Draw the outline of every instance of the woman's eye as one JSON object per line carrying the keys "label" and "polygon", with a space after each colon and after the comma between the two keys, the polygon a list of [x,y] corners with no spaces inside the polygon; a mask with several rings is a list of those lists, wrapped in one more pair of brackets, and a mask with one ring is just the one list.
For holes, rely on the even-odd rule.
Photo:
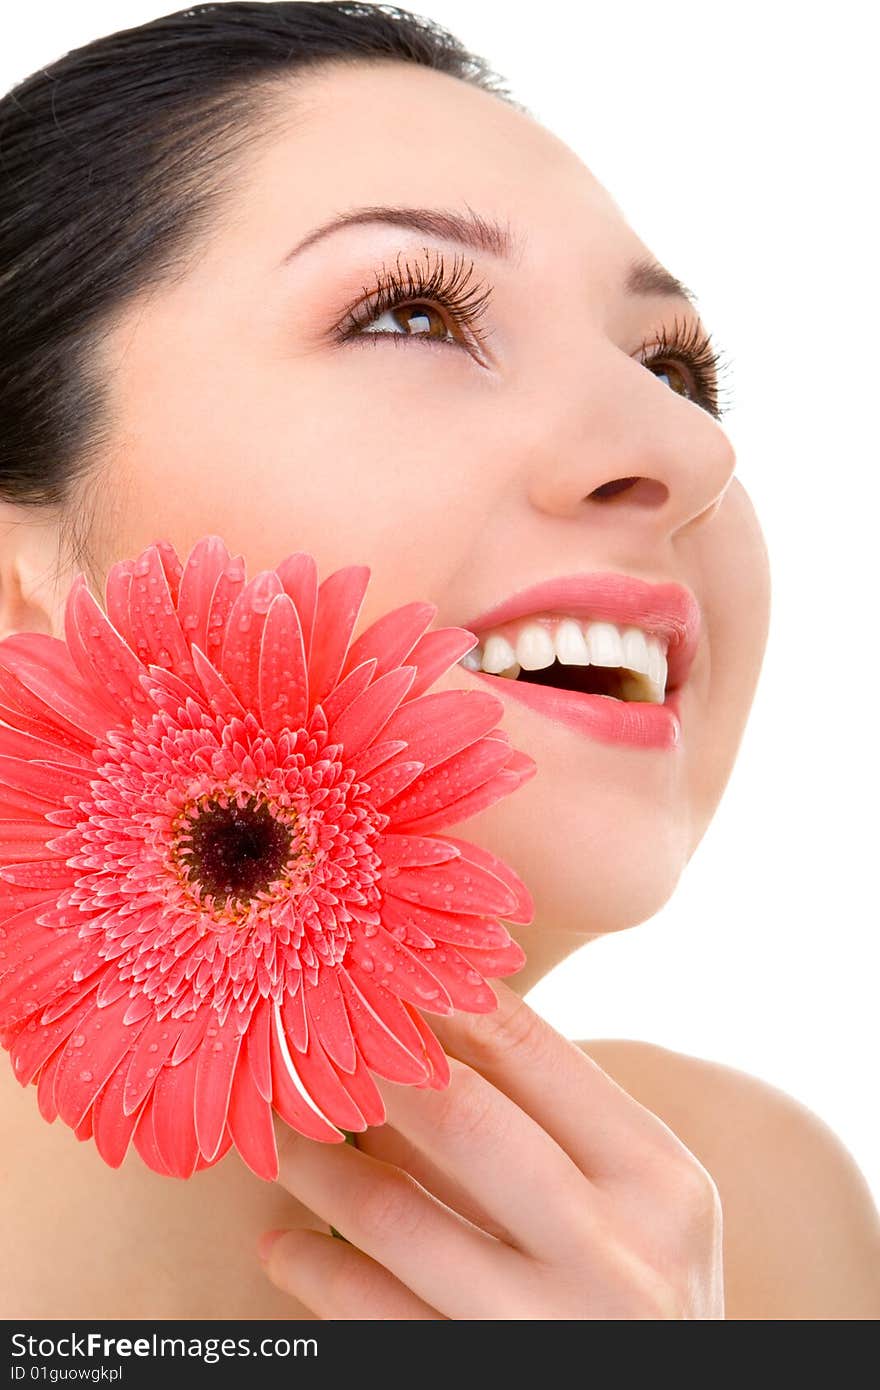
{"label": "woman's eye", "polygon": [[390,308],[359,326],[358,333],[376,333],[410,337],[424,337],[440,341],[447,340],[455,342],[455,338],[447,338],[450,331],[444,318],[435,307],[425,302],[415,302]]}
{"label": "woman's eye", "polygon": [[677,386],[672,382],[667,382],[677,394],[691,395],[692,389],[684,373],[673,363],[655,364],[650,362],[645,364],[659,376],[664,376],[668,379],[671,370],[673,378],[677,378],[681,386]]}

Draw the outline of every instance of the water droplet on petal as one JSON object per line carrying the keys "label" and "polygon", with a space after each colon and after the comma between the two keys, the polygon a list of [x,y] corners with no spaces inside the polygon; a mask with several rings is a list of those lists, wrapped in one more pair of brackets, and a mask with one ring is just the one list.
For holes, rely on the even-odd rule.
{"label": "water droplet on petal", "polygon": [[82,1070],[79,1074],[79,1080],[83,1082],[91,1082],[93,1079],[93,1073],[89,1070]]}
{"label": "water droplet on petal", "polygon": [[77,1048],[84,1046],[86,1039],[85,1034],[75,1034],[71,1039],[71,1046]]}

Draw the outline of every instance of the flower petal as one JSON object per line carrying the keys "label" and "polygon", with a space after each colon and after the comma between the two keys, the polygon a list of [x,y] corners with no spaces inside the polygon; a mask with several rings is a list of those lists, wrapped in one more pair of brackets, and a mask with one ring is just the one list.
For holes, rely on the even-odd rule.
{"label": "flower petal", "polygon": [[[152,1090],[153,1130],[156,1146],[170,1173],[181,1178],[189,1178],[194,1171],[200,1152],[197,1134],[198,1080],[201,1062],[205,1054],[194,1052],[177,1065],[166,1062],[159,1072]],[[221,1131],[220,1139],[205,1157],[214,1158],[223,1136]]]}
{"label": "flower petal", "polygon": [[280,579],[274,571],[266,570],[260,572],[246,583],[235,599],[227,621],[219,667],[222,674],[245,708],[253,711],[258,707],[259,697],[260,648],[268,611],[273,599],[283,591]]}
{"label": "flower petal", "polygon": [[77,751],[87,754],[94,743],[103,739],[114,719],[108,707],[93,698],[79,680],[65,684],[57,677],[44,671],[39,665],[10,650],[4,652],[5,643],[0,642],[0,690],[28,715],[73,740]]}
{"label": "flower petal", "polygon": [[261,998],[252,1015],[250,1024],[246,1034],[246,1053],[255,1086],[264,1100],[271,1102],[272,1094],[271,1068],[269,1031],[272,1025],[272,1006],[267,998]]}
{"label": "flower petal", "polygon": [[242,1039],[238,1015],[231,1010],[225,1023],[213,1022],[207,1028],[204,1042],[198,1054],[198,1065],[195,1086],[195,1126],[199,1148],[207,1158],[213,1158],[223,1137],[231,1087]]}
{"label": "flower petal", "polygon": [[215,668],[220,667],[220,657],[230,613],[235,600],[245,583],[246,570],[243,555],[236,555],[230,559],[217,579],[212,595],[207,622],[207,633],[204,654]]}
{"label": "flower petal", "polygon": [[139,1119],[140,1110],[126,1115],[122,1103],[122,1093],[124,1082],[123,1068],[118,1068],[97,1097],[93,1107],[93,1124],[95,1144],[102,1158],[111,1168],[118,1168],[123,1161],[129,1148],[132,1136]]}
{"label": "flower petal", "polygon": [[408,946],[416,945],[429,946],[436,942],[488,950],[504,948],[511,938],[509,932],[501,923],[484,917],[438,911],[386,895],[381,908],[382,921],[390,934]]}
{"label": "flower petal", "polygon": [[278,1006],[274,1006],[273,1012],[270,1045],[274,1106],[283,1120],[300,1133],[323,1142],[344,1142],[344,1134],[329,1122],[306,1092],[295,1063],[293,1054],[287,1044]]}
{"label": "flower petal", "polygon": [[173,1176],[157,1145],[154,1129],[154,1112],[155,1090],[151,1092],[138,1116],[138,1121],[133,1132],[134,1147],[146,1165],[152,1170],[162,1175]]}
{"label": "flower petal", "polygon": [[384,1124],[386,1118],[386,1111],[382,1097],[377,1088],[359,1049],[356,1053],[356,1064],[353,1072],[345,1072],[337,1068],[339,1079],[351,1097],[368,1127]]}
{"label": "flower petal", "polygon": [[409,703],[422,696],[435,681],[453,667],[460,658],[477,645],[478,640],[475,634],[463,628],[451,627],[428,631],[419,641],[408,655],[409,664],[417,665],[419,673],[406,699]]}
{"label": "flower petal", "polygon": [[302,632],[296,608],[289,595],[283,592],[274,597],[269,607],[262,635],[259,657],[258,706],[263,727],[274,735],[286,726],[296,729],[306,722],[309,700],[308,672]]}
{"label": "flower petal", "polygon": [[380,836],[376,848],[385,869],[435,865],[460,856],[461,850],[447,838],[432,838],[387,832]]}
{"label": "flower petal", "polygon": [[141,688],[138,678],[143,668],[133,651],[113,626],[87,587],[84,576],[79,574],[71,586],[65,612],[65,631],[82,677],[92,687],[105,692],[110,701],[131,718],[145,719],[150,713],[150,703]]}
{"label": "flower petal", "polygon": [[324,699],[323,707],[329,730],[333,728],[335,722],[354,700],[358,696],[367,688],[371,681],[376,668],[375,659],[360,664],[347,674]]}
{"label": "flower petal", "polygon": [[279,1162],[270,1102],[258,1091],[246,1054],[241,1052],[231,1090],[228,1118],[228,1126],[234,1144],[244,1163],[259,1177],[267,1181],[275,1181],[279,1173]]}
{"label": "flower petal", "polygon": [[442,981],[456,1008],[471,1012],[492,1012],[497,1006],[497,998],[483,977],[454,947],[443,944],[429,950],[413,946],[409,948],[413,954],[422,959],[433,974]]}
{"label": "flower petal", "polygon": [[[428,1068],[421,1058],[421,1050],[415,1055],[399,1039],[376,1010],[376,1002],[382,1007],[385,1001],[376,1000],[375,991],[365,983],[366,979],[362,972],[357,971],[357,984],[350,971],[340,969],[339,982],[343,992],[353,1031],[367,1067],[390,1080],[406,1083],[420,1080],[427,1075]],[[387,1011],[393,1015],[393,997],[385,992],[388,1002]],[[373,996],[368,1001],[367,994]]]}
{"label": "flower petal", "polygon": [[508,772],[506,766],[494,776],[467,794],[439,809],[409,820],[406,824],[407,831],[422,833],[433,832],[468,819],[518,788],[524,779],[522,774]]}
{"label": "flower petal", "polygon": [[458,850],[462,857],[480,866],[504,882],[517,899],[516,910],[504,914],[506,920],[518,924],[530,924],[534,917],[534,903],[528,888],[509,865],[480,845],[446,834],[433,843],[442,843]]}
{"label": "flower petal", "polygon": [[387,801],[398,795],[400,791],[417,777],[423,769],[423,764],[419,761],[404,761],[382,766],[368,777],[368,797],[373,806],[379,809]]}
{"label": "flower petal", "polygon": [[181,1022],[167,1017],[160,1020],[153,1015],[146,1022],[135,1044],[124,1074],[124,1081],[120,1104],[127,1115],[136,1111],[154,1084],[159,1071],[172,1052],[183,1028]]}
{"label": "flower petal", "polygon": [[421,959],[416,958],[401,942],[387,932],[382,926],[378,926],[372,936],[357,936],[351,941],[346,956],[346,963],[350,962],[379,982],[387,990],[419,1007],[441,1014],[453,1013],[452,1003],[444,987]]}
{"label": "flower petal", "polygon": [[193,663],[201,688],[215,716],[223,719],[242,718],[246,712],[237,697],[209,659],[198,647],[194,646],[192,650]]}
{"label": "flower petal", "polygon": [[366,1121],[342,1081],[338,1072],[331,1063],[319,1040],[315,1029],[311,1029],[306,1052],[288,1052],[304,1089],[328,1123],[350,1131],[361,1131],[366,1128]]}
{"label": "flower petal", "polygon": [[65,795],[87,796],[89,788],[88,774],[79,766],[66,766],[62,769],[56,765],[36,760],[31,762],[0,754],[0,781],[7,782],[14,788],[24,790],[47,799],[62,800]]}
{"label": "flower petal", "polygon": [[355,756],[377,737],[399,705],[415,674],[415,667],[403,666],[379,677],[370,687],[357,697],[329,728],[329,734],[333,742],[342,744],[346,758]]}
{"label": "flower petal", "polygon": [[82,1018],[94,1008],[94,991],[90,991],[77,1005],[55,1021],[48,1023],[40,1022],[37,1028],[31,1030],[23,1026],[9,1049],[16,1078],[23,1086],[29,1084],[41,1067],[51,1056],[53,1052],[75,1032]]}
{"label": "flower petal", "polygon": [[194,674],[189,649],[181,628],[159,551],[154,543],[146,548],[134,563],[128,594],[129,623],[132,651],[145,666],[150,663],[173,670],[185,680]]}
{"label": "flower petal", "polygon": [[291,597],[297,611],[303,636],[304,649],[308,660],[310,656],[317,604],[318,583],[316,562],[313,556],[305,552],[296,552],[284,558],[275,568],[286,592]]}
{"label": "flower petal", "polygon": [[438,612],[437,606],[430,602],[416,601],[404,605],[379,617],[353,642],[342,669],[343,676],[366,659],[375,659],[379,676],[401,665]]}
{"label": "flower petal", "polygon": [[461,947],[461,953],[483,977],[498,977],[510,975],[521,969],[526,960],[526,953],[518,943],[513,938],[503,947],[484,949],[467,946]]}
{"label": "flower petal", "polygon": [[491,872],[474,863],[460,857],[440,865],[401,870],[396,876],[383,881],[387,894],[391,896],[443,911],[468,914],[505,916],[508,910],[516,910],[516,899],[511,889]]}
{"label": "flower petal", "polygon": [[126,1026],[121,1023],[128,1001],[122,999],[101,1009],[96,1002],[92,1009],[80,1019],[75,1032],[68,1040],[58,1066],[55,1084],[55,1095],[59,1116],[72,1128],[77,1125],[103,1085],[119,1064],[144,1027],[144,1022]]}
{"label": "flower petal", "polygon": [[309,1021],[309,1034],[317,1033],[321,1043],[334,1065],[349,1073],[354,1070],[356,1062],[356,1048],[338,979],[337,967],[320,966],[318,972],[317,982],[313,985],[306,977],[303,982],[304,1002]]}
{"label": "flower petal", "polygon": [[63,1051],[63,1044],[55,1052],[41,1069],[36,1079],[38,1099],[38,1107],[43,1118],[49,1123],[53,1123],[58,1113],[54,1095],[54,1084],[58,1063]]}
{"label": "flower petal", "polygon": [[407,757],[422,760],[427,771],[472,744],[491,731],[503,715],[503,703],[495,696],[482,691],[445,690],[422,696],[419,700],[407,702],[396,712],[383,731],[385,737],[406,739],[408,746]]}
{"label": "flower petal", "polygon": [[442,812],[445,807],[482,787],[505,765],[511,750],[508,740],[490,736],[482,738],[436,766],[426,770],[399,795],[385,804],[383,808],[395,827],[402,828],[426,816]]}
{"label": "flower petal", "polygon": [[193,547],[184,565],[177,602],[178,616],[184,634],[190,645],[197,644],[204,652],[207,642],[207,627],[212,595],[218,579],[230,560],[229,552],[221,537],[215,534],[210,534],[201,538]]}
{"label": "flower petal", "polygon": [[337,682],[356,621],[361,609],[370,574],[369,566],[353,565],[338,570],[328,576],[318,587],[315,623],[309,659],[310,696],[313,703],[320,703]]}
{"label": "flower petal", "polygon": [[450,1084],[451,1075],[446,1055],[439,1041],[416,1008],[404,1001],[404,1007],[421,1036],[431,1070],[430,1081],[415,1083],[421,1087],[427,1086],[433,1089],[444,1089]]}

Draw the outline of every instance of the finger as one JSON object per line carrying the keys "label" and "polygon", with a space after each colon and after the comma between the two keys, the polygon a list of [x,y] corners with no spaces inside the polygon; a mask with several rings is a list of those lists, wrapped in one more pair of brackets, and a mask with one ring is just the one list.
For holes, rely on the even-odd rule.
{"label": "finger", "polygon": [[432,1161],[415,1143],[387,1122],[357,1133],[355,1141],[359,1150],[385,1162],[393,1164],[411,1174],[419,1184],[445,1204],[474,1224],[498,1239],[515,1246],[516,1241],[507,1221],[499,1221],[486,1209],[466,1187]]}
{"label": "finger", "polygon": [[677,1141],[662,1121],[634,1099],[573,1042],[561,1035],[502,981],[493,978],[492,987],[499,1001],[497,1011],[481,1014],[462,1012],[443,1017],[431,1015],[430,1025],[447,1054],[471,1066],[518,1105],[567,1153],[584,1174],[594,1178],[642,1175],[646,1160],[659,1149],[678,1149]]}
{"label": "finger", "polygon": [[595,1193],[587,1179],[570,1157],[544,1129],[480,1073],[456,1059],[450,1059],[451,1084],[442,1090],[416,1088],[376,1078],[390,1123],[426,1153],[430,1160],[461,1183],[496,1221],[506,1223],[519,1250],[534,1256],[558,1256],[573,1240],[580,1243],[596,1212]]}
{"label": "finger", "polygon": [[271,1281],[285,1292],[301,1301],[321,1319],[339,1320],[442,1320],[442,1315],[408,1289],[382,1266],[361,1251],[330,1236],[306,1228],[278,1233],[264,1258],[264,1268]]}
{"label": "finger", "polygon": [[305,1205],[393,1275],[422,1300],[450,1318],[492,1317],[520,1266],[523,1257],[466,1220],[423,1189],[410,1174],[360,1152],[354,1145],[320,1145],[288,1128],[277,1116],[274,1120],[279,1150],[279,1182]]}

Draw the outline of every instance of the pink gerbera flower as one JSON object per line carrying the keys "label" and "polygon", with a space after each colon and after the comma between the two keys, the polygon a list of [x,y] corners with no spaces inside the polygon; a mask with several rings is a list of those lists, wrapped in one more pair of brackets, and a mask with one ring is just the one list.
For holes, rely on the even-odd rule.
{"label": "pink gerbera flower", "polygon": [[35,1084],[42,1116],[61,1119],[117,1167],[132,1143],[156,1172],[184,1177],[219,1160],[233,1143],[253,1172],[272,1180],[278,1172],[272,1110],[303,1134],[331,1143],[386,1118],[372,1072],[401,1083],[442,1088],[450,1081],[446,1057],[420,1012],[491,1011],[498,1003],[485,978],[517,971],[526,957],[498,919],[526,924],[534,912],[528,892],[512,870],[486,851],[440,831],[488,806],[532,775],[536,766],[495,725],[504,707],[490,692],[425,691],[477,641],[460,627],[426,631],[437,610],[430,603],[412,602],[381,617],[352,642],[370,573],[364,565],[340,569],[318,584],[314,558],[301,552],[250,579],[217,535],[197,542],[183,566],[170,543],[160,541],[109,571],[105,614],[78,574],[65,605],[65,641],[30,632],[0,641],[0,991],[0,1035],[21,1085]]}

